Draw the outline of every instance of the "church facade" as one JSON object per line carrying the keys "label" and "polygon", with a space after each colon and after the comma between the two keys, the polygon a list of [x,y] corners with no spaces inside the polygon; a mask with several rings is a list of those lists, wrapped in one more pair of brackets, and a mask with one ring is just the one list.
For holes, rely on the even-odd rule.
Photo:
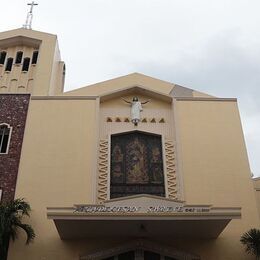
{"label": "church facade", "polygon": [[245,251],[239,240],[242,234],[250,229],[259,227],[257,180],[253,183],[251,175],[236,98],[220,98],[137,73],[128,75],[67,92],[63,92],[65,65],[61,59],[56,35],[25,29],[17,29],[0,34],[0,188],[2,200],[25,198],[32,207],[31,217],[25,220],[33,226],[37,235],[33,244],[25,246],[23,232],[18,240],[10,244],[8,259],[75,260],[83,259],[124,260],[184,260],[252,259]]}

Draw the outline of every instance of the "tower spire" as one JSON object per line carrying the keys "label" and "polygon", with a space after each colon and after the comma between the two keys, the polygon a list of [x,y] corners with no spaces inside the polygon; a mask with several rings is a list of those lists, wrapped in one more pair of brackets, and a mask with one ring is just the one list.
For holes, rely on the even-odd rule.
{"label": "tower spire", "polygon": [[30,9],[28,13],[27,14],[26,21],[24,25],[23,24],[23,28],[27,29],[31,29],[33,14],[33,10],[34,6],[39,5],[33,1],[31,1],[33,2],[26,4],[30,6]]}

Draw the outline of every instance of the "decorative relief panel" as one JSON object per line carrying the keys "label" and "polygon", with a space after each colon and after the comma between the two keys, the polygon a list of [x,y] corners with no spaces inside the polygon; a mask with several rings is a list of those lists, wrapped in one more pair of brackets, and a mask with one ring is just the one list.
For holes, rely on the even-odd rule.
{"label": "decorative relief panel", "polygon": [[165,192],[163,166],[162,147],[161,136],[134,131],[129,133],[120,134],[111,136],[111,153],[110,176],[110,198],[114,198],[134,195],[139,194],[148,194],[165,197]]}
{"label": "decorative relief panel", "polygon": [[[123,123],[121,122],[128,123],[132,123],[130,117],[107,117],[105,120],[105,122],[112,122]],[[148,123],[146,122],[155,123],[166,123],[165,119],[163,118],[141,118],[140,121],[140,123]]]}
{"label": "decorative relief panel", "polygon": [[155,133],[163,136],[168,139],[174,139],[175,137],[174,129],[173,124],[173,116],[171,110],[166,108],[158,109],[146,108],[142,113],[141,121],[139,123],[137,127],[131,122],[131,118],[129,115],[130,107],[115,107],[117,108],[106,107],[104,110],[101,106],[100,115],[100,139],[107,139],[110,134],[119,133],[136,130]]}
{"label": "decorative relief panel", "polygon": [[[171,199],[181,199],[181,192],[182,186],[179,182],[179,178],[177,174],[176,158],[175,153],[175,136],[174,117],[172,107],[172,105],[156,99],[153,99],[147,104],[142,112],[141,119],[137,127],[131,122],[130,111],[130,107],[123,102],[120,98],[115,98],[117,99],[106,101],[100,105],[100,142],[98,184],[98,202],[101,202],[110,198],[110,192],[113,192],[114,187],[110,188],[110,177],[109,173],[111,170],[115,172],[119,169],[120,163],[118,162],[111,162],[111,166],[114,169],[110,169],[110,149],[108,139],[109,141],[110,136],[137,131],[149,134],[149,133],[162,136],[164,141],[163,147],[163,153],[164,177],[165,191],[165,195]],[[121,167],[125,167],[126,164],[121,163]],[[144,96],[140,99],[150,99]],[[146,193],[145,189],[142,193]]]}
{"label": "decorative relief panel", "polygon": [[168,195],[170,199],[179,199],[178,196],[177,180],[176,167],[176,160],[175,155],[174,142],[170,140],[166,140],[165,143],[165,149],[166,169],[167,178],[168,190]]}
{"label": "decorative relief panel", "polygon": [[[100,140],[99,147],[99,166],[98,171],[99,169],[98,176],[98,202],[101,203],[108,199],[108,191],[109,191],[108,187],[109,183],[108,179],[109,163],[109,153],[108,140]],[[170,140],[166,140],[164,146],[165,152],[164,150],[165,157],[166,175],[167,179],[166,179],[168,190],[168,197],[171,199],[180,199],[178,195],[178,185],[177,181],[176,164],[175,151],[174,142]]]}
{"label": "decorative relief panel", "polygon": [[108,140],[100,140],[99,147],[99,156],[98,175],[98,202],[100,203],[106,200],[107,200],[108,186],[108,153],[109,149],[108,144]]}

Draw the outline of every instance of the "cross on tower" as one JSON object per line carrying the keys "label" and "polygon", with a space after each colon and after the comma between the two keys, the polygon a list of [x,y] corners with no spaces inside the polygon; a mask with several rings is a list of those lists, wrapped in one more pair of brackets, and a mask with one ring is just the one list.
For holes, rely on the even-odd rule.
{"label": "cross on tower", "polygon": [[27,14],[26,21],[24,25],[23,24],[23,28],[27,29],[31,29],[33,14],[33,7],[37,5],[39,5],[33,1],[31,1],[33,2],[26,4],[30,6],[30,9],[28,13]]}

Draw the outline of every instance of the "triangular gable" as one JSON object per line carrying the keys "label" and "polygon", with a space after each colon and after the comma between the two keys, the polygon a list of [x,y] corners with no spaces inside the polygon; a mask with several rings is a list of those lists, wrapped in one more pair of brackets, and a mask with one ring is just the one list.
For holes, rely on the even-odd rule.
{"label": "triangular gable", "polygon": [[63,95],[78,96],[104,96],[121,91],[128,89],[132,89],[134,87],[139,87],[150,91],[155,93],[159,93],[163,95],[167,95],[175,97],[212,97],[204,93],[199,92],[192,89],[190,89],[165,81],[148,76],[138,73],[133,73],[124,76],[105,81],[74,90],[63,93]]}
{"label": "triangular gable", "polygon": [[111,207],[126,206],[131,206],[142,207],[146,205],[152,206],[156,206],[175,207],[180,207],[184,206],[184,202],[183,201],[175,200],[170,199],[147,194],[141,194],[137,195],[129,196],[117,198],[105,201],[103,205]]}
{"label": "triangular gable", "polygon": [[152,91],[159,92],[163,94],[168,95],[171,91],[174,86],[174,84],[154,78],[138,73],[133,73],[128,75],[116,78],[102,82],[92,85],[77,89],[64,93],[64,95],[78,96],[85,95],[103,96],[109,93],[118,91],[133,87],[134,86],[141,86]]}
{"label": "triangular gable", "polygon": [[126,88],[122,88],[118,90],[109,92],[105,94],[100,96],[101,103],[102,102],[112,99],[117,98],[119,98],[124,96],[133,95],[137,95],[146,96],[152,98],[154,98],[170,103],[172,102],[172,97],[169,95],[158,92],[150,89],[146,87],[140,86],[130,86]]}

